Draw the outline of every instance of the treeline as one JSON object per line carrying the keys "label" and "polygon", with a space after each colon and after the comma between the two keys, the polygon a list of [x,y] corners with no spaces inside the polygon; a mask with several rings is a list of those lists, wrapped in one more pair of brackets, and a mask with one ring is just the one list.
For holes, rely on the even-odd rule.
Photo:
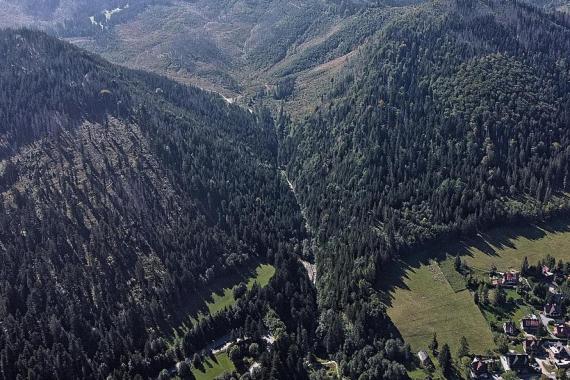
{"label": "treeline", "polygon": [[[474,231],[511,218],[539,217],[545,212],[565,209],[568,204],[564,194],[568,189],[570,91],[570,25],[565,17],[544,14],[534,8],[511,1],[482,2],[469,0],[425,5],[386,26],[344,81],[336,81],[334,95],[326,98],[314,115],[299,125],[292,126],[281,119],[282,156],[312,226],[316,229],[318,245],[319,301],[323,311],[319,330],[329,352],[344,360],[343,371],[347,377],[398,378],[383,364],[364,365],[360,355],[384,357],[386,348],[371,343],[394,334],[374,290],[376,281],[381,281],[384,263],[412,251],[427,242]],[[367,330],[365,320],[372,320],[376,328]]]}
{"label": "treeline", "polygon": [[[201,360],[209,356],[209,352],[204,350],[211,342],[227,334],[234,341],[239,338],[256,343],[265,349],[259,351],[256,361],[260,364],[260,368],[254,379],[259,380],[300,379],[308,379],[309,374],[307,363],[308,353],[314,348],[316,326],[318,317],[315,290],[300,262],[286,250],[286,246],[282,246],[275,256],[276,274],[264,289],[256,286],[239,298],[235,306],[220,313],[200,320],[182,338],[179,344],[170,355],[170,360],[183,360],[194,359],[198,354]],[[267,316],[272,310],[284,325],[284,330],[276,334],[267,323]],[[275,341],[269,348],[263,337],[272,337]],[[241,373],[248,372],[243,367]],[[227,378],[243,378],[238,376]]]}

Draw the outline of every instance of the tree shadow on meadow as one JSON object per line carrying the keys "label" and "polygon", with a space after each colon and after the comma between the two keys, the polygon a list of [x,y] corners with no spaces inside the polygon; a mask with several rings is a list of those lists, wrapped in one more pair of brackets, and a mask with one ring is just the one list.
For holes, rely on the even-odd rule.
{"label": "tree shadow on meadow", "polygon": [[470,236],[459,236],[455,241],[438,241],[426,244],[423,248],[419,248],[413,252],[388,264],[377,273],[376,289],[380,292],[383,303],[388,307],[392,307],[395,289],[410,290],[406,283],[410,275],[417,271],[421,266],[428,265],[431,260],[442,260],[449,256],[474,257],[473,250],[478,250],[489,256],[499,256],[498,251],[509,248],[516,249],[516,239],[523,238],[534,241],[543,238],[549,234],[570,232],[570,216],[561,216],[542,222],[514,224],[504,224],[486,231]]}
{"label": "tree shadow on meadow", "polygon": [[187,293],[183,295],[185,300],[178,309],[176,315],[172,315],[170,319],[164,327],[166,331],[173,328],[179,328],[183,323],[188,326],[192,324],[193,320],[200,318],[200,315],[206,316],[210,313],[208,305],[215,303],[214,296],[223,297],[228,290],[231,291],[234,287],[242,282],[246,283],[253,277],[257,276],[257,268],[265,262],[255,259],[246,264],[237,267],[233,267],[230,271],[212,280],[211,283],[202,287],[188,288]]}

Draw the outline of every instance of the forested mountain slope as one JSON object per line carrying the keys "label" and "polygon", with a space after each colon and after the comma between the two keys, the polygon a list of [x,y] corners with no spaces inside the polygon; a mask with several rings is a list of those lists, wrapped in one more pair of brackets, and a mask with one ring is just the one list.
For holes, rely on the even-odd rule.
{"label": "forested mountain slope", "polygon": [[319,299],[324,311],[321,322],[330,327],[321,330],[329,352],[340,351],[347,362],[346,375],[357,376],[360,351],[354,349],[373,342],[370,328],[366,317],[379,303],[373,289],[385,262],[399,255],[405,255],[425,242],[463,232],[471,232],[500,220],[535,216],[567,208],[570,123],[570,21],[562,17],[549,15],[517,2],[459,0],[427,4],[386,26],[371,47],[335,87],[316,113],[301,123],[280,123],[283,143],[281,154],[302,205],[306,208],[310,224],[316,232],[319,249],[317,257]]}
{"label": "forested mountain slope", "polygon": [[313,110],[306,104],[314,104],[320,97],[330,79],[386,21],[405,10],[399,6],[413,1],[310,0],[306,1],[182,0],[164,0],[124,1],[112,0],[78,1],[55,0],[51,1],[28,0],[23,2],[0,0],[0,22],[2,26],[24,25],[40,28],[99,54],[115,63],[165,74],[177,80],[221,93],[245,106],[261,99],[294,100],[288,109],[296,112]]}
{"label": "forested mountain slope", "polygon": [[304,229],[293,199],[276,169],[276,140],[272,121],[265,113],[255,114],[227,104],[222,98],[153,75],[119,68],[42,33],[21,30],[0,32],[0,51],[4,60],[0,68],[0,350],[0,378],[13,379],[18,375],[31,379],[131,377],[140,374],[148,376],[173,363],[166,359],[162,328],[176,322],[171,317],[203,287],[236,266],[256,258],[271,260],[278,251],[294,252]]}

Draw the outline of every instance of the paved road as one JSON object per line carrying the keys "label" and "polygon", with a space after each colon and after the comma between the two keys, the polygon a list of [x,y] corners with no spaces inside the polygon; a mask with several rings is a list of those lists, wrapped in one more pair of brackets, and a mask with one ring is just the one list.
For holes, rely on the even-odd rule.
{"label": "paved road", "polygon": [[544,313],[539,313],[539,316],[544,327],[548,334],[551,338],[558,339],[558,338],[551,333],[549,329],[548,323],[549,321],[553,321],[555,320],[544,315]]}

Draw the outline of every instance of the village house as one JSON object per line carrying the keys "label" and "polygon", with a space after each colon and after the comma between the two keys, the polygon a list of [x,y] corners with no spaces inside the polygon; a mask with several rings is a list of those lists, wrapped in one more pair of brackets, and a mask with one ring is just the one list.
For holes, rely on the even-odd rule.
{"label": "village house", "polygon": [[559,338],[570,338],[570,327],[569,325],[565,323],[560,323],[562,324],[556,324],[553,329],[553,335]]}
{"label": "village house", "polygon": [[487,363],[482,359],[478,357],[475,357],[472,362],[470,366],[470,375],[471,379],[487,379],[491,377],[489,371]]}
{"label": "village house", "polygon": [[530,337],[526,337],[522,344],[524,352],[528,355],[533,355],[533,356],[537,354],[539,350],[539,341],[535,337],[529,336]]}
{"label": "village house", "polygon": [[549,302],[545,304],[544,309],[544,313],[547,317],[554,318],[558,318],[562,316],[562,305],[559,303],[553,302]]}
{"label": "village house", "polygon": [[517,331],[515,323],[512,321],[508,321],[503,323],[503,329],[505,334],[508,335],[512,336],[517,335]]}
{"label": "village house", "polygon": [[429,369],[434,368],[433,363],[430,358],[427,352],[423,350],[422,350],[417,353],[417,354],[420,364],[423,368]]}
{"label": "village house", "polygon": [[504,371],[509,371],[520,372],[527,371],[529,363],[529,359],[528,355],[524,354],[512,353],[508,353],[501,356],[500,360],[503,367]]}
{"label": "village house", "polygon": [[558,293],[559,294],[553,294],[548,300],[544,307],[544,313],[547,317],[554,318],[558,318],[564,315],[564,311],[562,306],[564,299],[563,295]]}
{"label": "village house", "polygon": [[544,265],[543,264],[541,271],[543,278],[548,281],[552,281],[554,278],[554,274],[553,272],[548,266]]}
{"label": "village house", "polygon": [[566,368],[570,367],[570,355],[568,347],[560,342],[553,342],[545,345],[545,349],[548,355],[549,361],[558,368]]}
{"label": "village house", "polygon": [[533,314],[531,314],[521,320],[521,329],[525,332],[529,334],[536,334],[539,330],[541,321]]}
{"label": "village house", "polygon": [[511,287],[516,286],[519,284],[520,277],[520,273],[518,271],[514,270],[510,270],[503,273],[499,273],[500,277],[492,279],[492,284],[495,286]]}

